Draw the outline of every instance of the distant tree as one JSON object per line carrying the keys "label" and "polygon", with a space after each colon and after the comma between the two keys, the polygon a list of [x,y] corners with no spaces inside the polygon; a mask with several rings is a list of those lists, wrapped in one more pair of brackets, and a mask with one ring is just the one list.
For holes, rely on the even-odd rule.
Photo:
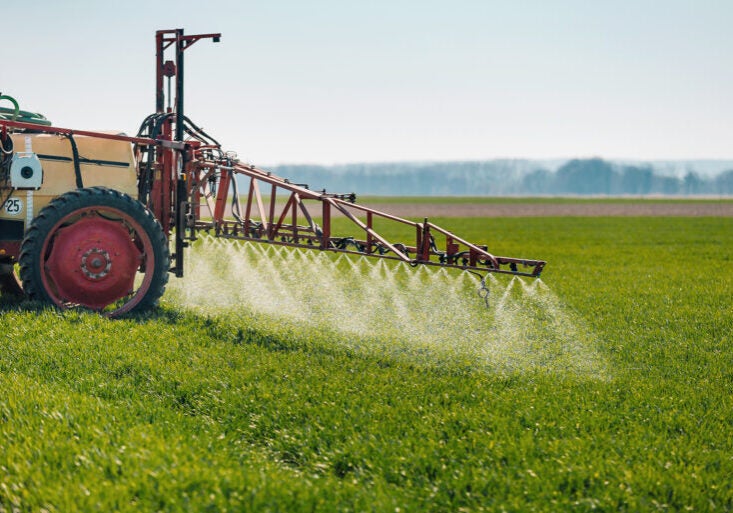
{"label": "distant tree", "polygon": [[653,183],[652,192],[668,195],[676,195],[680,193],[681,187],[680,181],[677,177],[654,175],[654,179]]}
{"label": "distant tree", "polygon": [[642,195],[651,192],[654,174],[650,167],[625,166],[622,171],[621,184],[621,192],[625,194],[635,194]]}
{"label": "distant tree", "polygon": [[525,175],[522,179],[520,191],[521,193],[532,194],[550,194],[553,192],[554,184],[554,175],[550,172],[544,169],[537,169]]}
{"label": "distant tree", "polygon": [[[277,175],[289,178],[292,182],[309,184],[314,191],[326,188],[328,192],[389,195],[495,195],[518,194],[645,194],[655,193],[668,195],[712,193],[733,195],[733,169],[724,172],[714,178],[707,179],[691,169],[681,178],[656,174],[651,166],[616,165],[598,158],[569,160],[555,172],[533,167],[532,162],[513,160],[472,161],[424,163],[358,163],[329,166],[307,165],[282,165],[273,170]],[[240,194],[246,193],[248,182],[240,180]]]}
{"label": "distant tree", "polygon": [[727,195],[733,195],[733,169],[722,172],[715,179],[716,192],[720,194]]}
{"label": "distant tree", "polygon": [[693,171],[688,171],[683,179],[683,186],[684,194],[689,195],[696,194],[700,194],[703,190],[703,180]]}
{"label": "distant tree", "polygon": [[586,194],[611,194],[613,182],[617,181],[618,175],[611,164],[599,158],[591,159],[575,159],[568,162],[557,170],[555,178],[556,190],[561,193]]}

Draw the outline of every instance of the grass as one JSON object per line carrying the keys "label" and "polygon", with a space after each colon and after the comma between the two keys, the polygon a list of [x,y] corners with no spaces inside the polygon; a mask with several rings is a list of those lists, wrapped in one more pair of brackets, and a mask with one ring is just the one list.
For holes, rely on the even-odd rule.
{"label": "grass", "polygon": [[4,337],[0,362],[0,511],[138,510],[185,511],[733,511],[733,340],[732,219],[706,218],[436,219],[476,242],[488,242],[495,253],[548,259],[543,280],[562,302],[565,311],[584,324],[593,336],[584,341],[607,362],[608,373],[596,377],[540,367],[499,373],[464,361],[399,358],[388,352],[362,350],[336,329],[317,329],[252,311],[216,314],[184,309],[170,299],[149,316],[113,322],[85,312],[58,312],[36,304],[4,300],[0,322]]}

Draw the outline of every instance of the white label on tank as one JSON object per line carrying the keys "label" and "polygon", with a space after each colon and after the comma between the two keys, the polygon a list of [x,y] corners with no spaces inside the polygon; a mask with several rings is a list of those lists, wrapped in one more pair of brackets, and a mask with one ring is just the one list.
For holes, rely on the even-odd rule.
{"label": "white label on tank", "polygon": [[30,226],[33,219],[33,193],[32,189],[27,191],[26,208],[26,229]]}
{"label": "white label on tank", "polygon": [[5,203],[3,207],[5,214],[12,216],[16,216],[21,214],[23,210],[23,200],[15,197],[10,197]]}

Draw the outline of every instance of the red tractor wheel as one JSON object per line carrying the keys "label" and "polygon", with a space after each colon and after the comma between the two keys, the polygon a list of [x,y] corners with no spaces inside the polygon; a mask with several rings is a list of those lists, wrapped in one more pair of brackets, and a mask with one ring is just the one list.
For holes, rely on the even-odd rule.
{"label": "red tractor wheel", "polygon": [[37,215],[27,232],[21,247],[20,260],[20,275],[25,292],[32,299],[50,302],[61,308],[82,307],[99,311],[111,317],[145,310],[155,305],[163,293],[168,279],[169,257],[168,243],[161,227],[149,210],[128,195],[102,187],[93,187],[69,192],[56,198]]}

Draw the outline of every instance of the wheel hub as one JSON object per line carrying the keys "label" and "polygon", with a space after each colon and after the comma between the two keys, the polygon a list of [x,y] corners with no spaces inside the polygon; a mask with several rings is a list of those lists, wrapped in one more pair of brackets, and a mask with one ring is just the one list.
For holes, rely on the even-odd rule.
{"label": "wheel hub", "polygon": [[112,265],[112,260],[108,252],[103,249],[94,247],[88,250],[82,255],[81,264],[81,269],[85,276],[92,280],[101,279],[108,275]]}
{"label": "wheel hub", "polygon": [[92,214],[58,230],[45,264],[48,277],[57,290],[57,297],[65,303],[77,304],[94,309],[101,309],[133,292],[135,275],[143,260],[143,255],[131,238],[130,232],[124,223]]}

